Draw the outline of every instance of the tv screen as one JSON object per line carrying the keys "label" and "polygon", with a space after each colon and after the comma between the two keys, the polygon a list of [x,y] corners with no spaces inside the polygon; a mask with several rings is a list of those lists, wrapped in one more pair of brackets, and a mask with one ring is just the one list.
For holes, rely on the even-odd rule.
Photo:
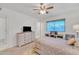
{"label": "tv screen", "polygon": [[31,31],[31,26],[23,26],[23,32]]}
{"label": "tv screen", "polygon": [[52,32],[50,31],[59,32],[64,32],[65,30],[65,19],[60,19],[62,20],[59,20],[47,21],[47,27],[46,25],[47,29],[47,32]]}

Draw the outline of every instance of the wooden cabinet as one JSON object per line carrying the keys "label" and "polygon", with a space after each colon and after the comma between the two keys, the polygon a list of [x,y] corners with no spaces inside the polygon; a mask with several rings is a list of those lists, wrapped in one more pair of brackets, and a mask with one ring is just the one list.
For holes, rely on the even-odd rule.
{"label": "wooden cabinet", "polygon": [[21,33],[17,33],[16,38],[17,36],[17,45],[20,47],[33,41],[34,39],[34,32],[23,32]]}

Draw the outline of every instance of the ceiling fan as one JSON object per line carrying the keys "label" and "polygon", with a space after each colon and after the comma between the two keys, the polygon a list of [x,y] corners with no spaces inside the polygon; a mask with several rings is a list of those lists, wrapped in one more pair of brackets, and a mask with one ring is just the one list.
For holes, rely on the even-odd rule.
{"label": "ceiling fan", "polygon": [[55,8],[53,7],[55,6],[50,6],[46,4],[42,3],[40,3],[40,6],[37,6],[39,7],[32,10],[38,10],[39,12],[39,14],[48,14],[48,10],[51,9]]}

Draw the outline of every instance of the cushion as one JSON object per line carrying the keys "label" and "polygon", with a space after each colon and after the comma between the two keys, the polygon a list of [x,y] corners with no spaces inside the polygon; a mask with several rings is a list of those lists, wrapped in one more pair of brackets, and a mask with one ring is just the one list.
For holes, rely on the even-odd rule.
{"label": "cushion", "polygon": [[76,42],[75,38],[70,38],[67,40],[67,44],[72,45],[74,45]]}

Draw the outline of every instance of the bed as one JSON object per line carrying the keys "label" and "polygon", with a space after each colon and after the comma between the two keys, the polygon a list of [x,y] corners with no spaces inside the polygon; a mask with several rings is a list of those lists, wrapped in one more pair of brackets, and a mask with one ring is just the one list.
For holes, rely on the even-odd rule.
{"label": "bed", "polygon": [[49,37],[45,37],[41,39],[37,39],[35,42],[35,52],[39,53],[41,55],[79,55],[79,47],[73,46],[68,45],[66,42],[67,41],[63,39],[53,38]]}

